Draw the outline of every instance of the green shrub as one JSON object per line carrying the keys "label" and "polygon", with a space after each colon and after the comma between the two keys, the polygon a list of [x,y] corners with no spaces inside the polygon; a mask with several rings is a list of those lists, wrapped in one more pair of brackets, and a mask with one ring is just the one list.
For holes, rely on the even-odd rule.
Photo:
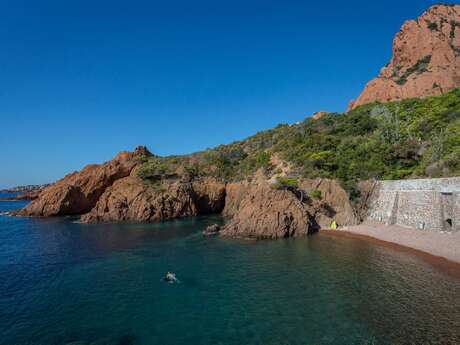
{"label": "green shrub", "polygon": [[432,55],[428,55],[420,59],[412,66],[407,69],[396,81],[396,83],[400,85],[404,85],[407,81],[407,78],[414,73],[420,74],[426,72],[429,65],[431,61]]}
{"label": "green shrub", "polygon": [[310,194],[311,198],[321,200],[322,198],[322,192],[320,190],[316,189],[315,189],[310,192]]}
{"label": "green shrub", "polygon": [[298,179],[293,177],[278,177],[276,182],[273,186],[273,188],[277,189],[294,188],[298,188],[299,182],[298,184]]}
{"label": "green shrub", "polygon": [[438,26],[436,22],[433,22],[427,21],[428,27],[431,31],[436,31],[438,30]]}

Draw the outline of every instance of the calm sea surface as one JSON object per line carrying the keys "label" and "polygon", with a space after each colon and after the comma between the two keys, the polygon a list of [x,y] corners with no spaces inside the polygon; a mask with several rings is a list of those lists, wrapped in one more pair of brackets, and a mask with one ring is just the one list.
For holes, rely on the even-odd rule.
{"label": "calm sea surface", "polygon": [[[299,344],[311,345],[334,344],[460,344],[460,280],[444,273],[418,257],[358,239],[318,235],[302,239],[252,242],[201,237],[200,231],[208,224],[221,219],[210,217],[147,225],[85,225],[74,223],[72,218],[34,219],[0,216],[0,344],[99,344],[245,344],[276,345]],[[176,272],[181,282],[174,286],[160,280],[167,270]],[[19,207],[26,203],[0,201],[0,212]]]}

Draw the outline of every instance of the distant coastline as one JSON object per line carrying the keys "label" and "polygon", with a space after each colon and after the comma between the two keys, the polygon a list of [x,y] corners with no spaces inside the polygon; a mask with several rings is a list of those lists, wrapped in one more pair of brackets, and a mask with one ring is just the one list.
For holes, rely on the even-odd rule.
{"label": "distant coastline", "polygon": [[4,196],[0,196],[0,200],[9,201],[34,200],[39,197],[40,192],[51,184],[44,184],[42,185],[28,185],[18,186],[6,189],[0,190],[0,193],[7,194],[14,194],[12,195]]}
{"label": "distant coastline", "polygon": [[50,185],[49,182],[48,184],[30,185],[25,185],[17,186],[0,190],[0,193],[19,193],[30,192],[43,189]]}

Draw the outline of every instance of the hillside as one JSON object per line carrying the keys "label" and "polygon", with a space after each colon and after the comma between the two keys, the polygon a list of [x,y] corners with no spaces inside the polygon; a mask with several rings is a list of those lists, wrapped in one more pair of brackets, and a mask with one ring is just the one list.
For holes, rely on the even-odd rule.
{"label": "hillside", "polygon": [[301,122],[293,125],[282,124],[271,130],[261,132],[244,140],[186,156],[152,157],[144,157],[138,173],[143,180],[152,184],[166,178],[173,178],[183,169],[196,176],[211,176],[228,181],[237,181],[251,178],[259,168],[263,168],[267,176],[284,176],[308,178],[324,177],[339,180],[350,192],[359,180],[376,179],[398,179],[428,176],[433,177],[460,175],[460,88],[443,95],[421,99],[410,99],[382,104],[376,103],[365,105],[343,114],[333,113],[326,114],[318,119],[308,118]]}

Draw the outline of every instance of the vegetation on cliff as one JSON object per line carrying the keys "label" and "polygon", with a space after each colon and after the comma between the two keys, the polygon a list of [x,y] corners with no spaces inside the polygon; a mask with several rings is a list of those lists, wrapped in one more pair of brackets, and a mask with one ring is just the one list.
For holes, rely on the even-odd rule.
{"label": "vegetation on cliff", "polygon": [[330,113],[318,119],[308,118],[301,122],[293,125],[282,124],[273,129],[261,132],[244,140],[189,155],[162,157],[156,156],[144,158],[137,174],[146,181],[154,181],[176,176],[178,169],[185,169],[189,174],[197,176],[212,176],[228,181],[249,180],[260,167],[270,176],[278,172],[271,162],[271,156],[275,154],[292,165],[291,177],[304,177],[309,178],[322,177],[339,179],[345,188],[352,192],[357,181],[371,178],[382,179],[398,179],[427,176],[436,177],[460,175],[460,88],[443,95],[421,99],[409,99],[398,102],[369,104],[356,108],[346,114]]}

